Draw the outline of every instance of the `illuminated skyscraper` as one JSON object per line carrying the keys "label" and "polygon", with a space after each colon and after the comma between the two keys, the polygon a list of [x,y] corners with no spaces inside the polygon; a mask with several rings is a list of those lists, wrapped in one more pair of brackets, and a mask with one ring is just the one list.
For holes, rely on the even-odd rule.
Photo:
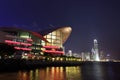
{"label": "illuminated skyscraper", "polygon": [[98,44],[97,40],[95,38],[94,40],[94,49],[93,47],[94,51],[94,59],[95,61],[99,61],[100,60],[99,57]]}

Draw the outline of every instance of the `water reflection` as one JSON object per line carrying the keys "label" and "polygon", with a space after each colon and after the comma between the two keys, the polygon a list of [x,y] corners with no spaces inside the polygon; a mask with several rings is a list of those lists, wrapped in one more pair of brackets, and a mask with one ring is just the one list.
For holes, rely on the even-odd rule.
{"label": "water reflection", "polygon": [[87,79],[92,80],[106,80],[104,76],[105,75],[107,75],[103,73],[105,73],[105,71],[101,65],[99,64],[94,64],[96,65],[83,66],[80,68],[82,69],[81,73],[83,77],[81,78],[84,80],[89,80]]}
{"label": "water reflection", "polygon": [[17,72],[6,72],[2,73],[1,71],[0,75],[0,80],[120,80],[120,71],[119,67],[120,65],[116,64],[117,65],[109,64],[90,64],[86,65],[88,64],[80,66],[63,67],[47,67],[31,70],[21,70]]}
{"label": "water reflection", "polygon": [[79,67],[66,67],[66,73],[65,71],[66,75],[66,80],[81,80],[81,68]]}
{"label": "water reflection", "polygon": [[[119,77],[120,71],[118,64],[117,66],[112,64],[108,65],[110,64],[94,64],[92,65],[87,65],[89,66],[86,65],[81,67],[81,75],[82,73],[81,77],[82,75],[82,80],[120,80],[120,75]],[[118,71],[115,71],[116,70]]]}
{"label": "water reflection", "polygon": [[49,67],[38,69],[27,71],[19,71],[18,74],[18,80],[80,80],[81,78],[81,71],[79,66],[75,67]]}

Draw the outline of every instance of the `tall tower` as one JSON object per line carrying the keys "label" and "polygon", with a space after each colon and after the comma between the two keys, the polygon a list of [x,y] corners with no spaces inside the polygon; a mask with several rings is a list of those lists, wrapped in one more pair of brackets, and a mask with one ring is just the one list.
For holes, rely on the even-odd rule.
{"label": "tall tower", "polygon": [[95,54],[94,58],[95,56],[95,61],[99,61],[100,60],[99,57],[98,44],[97,40],[95,38],[94,40],[94,56]]}

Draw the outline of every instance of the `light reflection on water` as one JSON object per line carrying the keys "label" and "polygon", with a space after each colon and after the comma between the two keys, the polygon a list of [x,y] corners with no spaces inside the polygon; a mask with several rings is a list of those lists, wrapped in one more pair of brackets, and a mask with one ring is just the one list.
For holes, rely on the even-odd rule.
{"label": "light reflection on water", "polygon": [[61,67],[47,67],[31,70],[21,70],[17,72],[8,72],[0,73],[0,80],[120,80],[120,71],[119,67],[120,65],[106,65],[97,64],[93,65],[89,65],[77,66]]}
{"label": "light reflection on water", "polygon": [[18,80],[80,80],[81,77],[80,72],[80,67],[78,66],[76,67],[49,67],[37,69],[28,71],[19,71],[18,74]]}

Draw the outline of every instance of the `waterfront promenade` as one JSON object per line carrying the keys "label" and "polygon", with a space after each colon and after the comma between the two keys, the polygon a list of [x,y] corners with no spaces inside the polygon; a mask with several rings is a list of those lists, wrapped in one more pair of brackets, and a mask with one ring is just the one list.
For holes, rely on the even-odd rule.
{"label": "waterfront promenade", "polygon": [[57,66],[77,66],[84,65],[88,64],[86,65],[90,64],[88,65],[97,64],[104,64],[102,65],[108,64],[112,64],[110,63],[114,64],[117,62],[97,62],[83,61],[47,61],[33,60],[18,59],[1,59],[0,62],[0,68],[1,72],[3,70],[7,70],[22,69],[33,69],[42,67]]}
{"label": "waterfront promenade", "polygon": [[10,70],[8,69],[32,69],[40,67],[55,66],[72,66],[79,65],[82,63],[79,61],[48,61],[34,60],[19,59],[1,59],[0,62],[0,70],[6,69]]}

